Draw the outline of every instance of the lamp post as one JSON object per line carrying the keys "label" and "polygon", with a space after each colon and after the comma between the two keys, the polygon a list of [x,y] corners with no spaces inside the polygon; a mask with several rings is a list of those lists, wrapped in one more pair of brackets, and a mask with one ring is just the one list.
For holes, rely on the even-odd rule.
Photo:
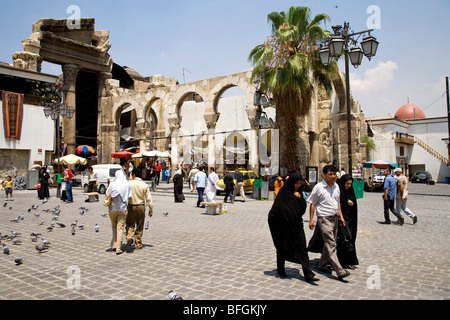
{"label": "lamp post", "polygon": [[[379,43],[376,38],[370,35],[371,29],[359,32],[353,32],[350,30],[349,23],[344,22],[344,27],[338,25],[332,27],[334,35],[326,38],[325,45],[322,45],[319,51],[320,58],[323,65],[328,66],[331,62],[332,58],[338,59],[342,54],[343,50],[345,55],[346,91],[348,146],[348,158],[349,174],[352,174],[352,158],[351,135],[351,125],[350,116],[351,110],[349,68],[349,61],[356,69],[361,63],[364,54],[369,60],[375,56]],[[367,32],[368,34],[361,42],[362,49],[357,46],[359,37]],[[351,44],[352,48],[349,48],[349,44]]]}
{"label": "lamp post", "polygon": [[[52,120],[56,121],[57,147],[57,154],[58,174],[60,171],[60,158],[61,154],[60,145],[60,116],[66,117],[70,119],[73,118],[75,110],[71,107],[67,106],[62,103],[60,97],[56,102],[51,103],[47,103],[44,108],[44,114],[48,119],[49,115]],[[61,185],[58,181],[57,188],[57,197],[59,198],[61,195]]]}
{"label": "lamp post", "polygon": [[266,94],[258,90],[254,94],[254,105],[258,107],[256,111],[258,115],[255,123],[258,129],[257,137],[258,141],[257,152],[258,150],[258,177],[259,175],[261,161],[260,157],[261,139],[261,129],[273,129],[274,127],[273,121],[267,117],[267,113],[262,109],[269,107],[276,107],[276,104],[273,98],[269,98]]}

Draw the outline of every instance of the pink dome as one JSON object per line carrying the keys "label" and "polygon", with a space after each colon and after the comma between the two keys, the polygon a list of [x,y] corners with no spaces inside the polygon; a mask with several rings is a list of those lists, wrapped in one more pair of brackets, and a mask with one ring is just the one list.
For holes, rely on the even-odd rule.
{"label": "pink dome", "polygon": [[417,106],[408,102],[408,103],[399,108],[397,112],[395,113],[395,117],[403,120],[420,119],[425,119],[426,117],[423,111]]}

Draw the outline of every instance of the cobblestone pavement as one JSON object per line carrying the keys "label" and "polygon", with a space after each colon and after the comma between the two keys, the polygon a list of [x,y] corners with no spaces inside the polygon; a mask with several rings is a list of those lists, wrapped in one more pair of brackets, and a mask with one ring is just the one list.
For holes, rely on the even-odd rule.
{"label": "cobblestone pavement", "polygon": [[[186,300],[316,300],[327,299],[400,300],[423,299],[449,300],[450,296],[449,257],[448,245],[450,226],[450,185],[438,184],[434,186],[411,184],[408,206],[419,217],[416,225],[406,216],[404,226],[379,224],[383,219],[381,192],[365,193],[364,198],[358,200],[359,214],[359,227],[356,247],[360,264],[343,283],[334,276],[316,271],[318,287],[304,282],[300,264],[286,263],[288,279],[279,278],[276,272],[275,252],[267,223],[267,215],[273,202],[250,199],[244,203],[239,201],[228,205],[228,214],[206,215],[205,210],[196,207],[196,195],[185,188],[186,202],[174,203],[172,185],[161,184],[153,195],[155,206],[149,229],[144,231],[144,248],[120,255],[108,250],[111,237],[111,227],[106,208],[102,206],[102,194],[99,202],[85,203],[81,188],[74,188],[74,204],[64,204],[54,197],[56,190],[51,190],[52,198],[45,204],[37,199],[35,190],[14,191],[14,201],[5,202],[3,193],[0,201],[0,232],[4,235],[20,231],[22,244],[16,246],[8,239],[1,240],[10,247],[10,255],[0,254],[0,300],[26,300],[56,299],[69,300],[98,299],[167,300],[168,290],[173,290]],[[36,242],[31,241],[31,232],[37,232],[52,243],[47,252],[39,253],[35,248]],[[65,228],[56,225],[52,232],[47,232],[54,214],[42,210],[55,208],[58,204],[62,207],[58,222],[66,224]],[[70,224],[76,220],[86,226],[72,235]],[[309,215],[304,216],[307,241],[313,235],[307,227]],[[311,264],[316,265],[320,254],[310,253]],[[17,256],[23,258],[23,264],[17,266],[14,261]],[[80,215],[81,205],[90,210]],[[22,213],[25,219],[12,223]],[[37,210],[26,211],[33,205],[39,205]],[[93,230],[96,223],[100,228],[98,233]]]}

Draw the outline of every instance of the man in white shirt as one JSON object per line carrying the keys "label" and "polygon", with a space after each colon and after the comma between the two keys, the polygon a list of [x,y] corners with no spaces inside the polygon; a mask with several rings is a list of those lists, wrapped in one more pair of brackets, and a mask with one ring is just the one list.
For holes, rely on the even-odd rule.
{"label": "man in white shirt", "polygon": [[[199,166],[199,172],[196,173],[194,177],[194,183],[193,187],[194,191],[196,189],[198,193],[198,196],[197,207],[200,207],[200,202],[204,202],[203,197],[204,189],[205,191],[207,177],[205,172],[203,172],[203,166]],[[203,204],[202,208],[206,208]]]}
{"label": "man in white shirt", "polygon": [[145,220],[145,206],[149,207],[148,217],[152,217],[153,213],[153,201],[148,186],[141,178],[141,170],[135,167],[132,171],[132,175],[129,184],[132,194],[128,201],[128,213],[126,219],[126,235],[127,243],[124,250],[130,252],[134,237],[135,245],[135,249],[140,249],[143,247],[142,242],[142,238]]}
{"label": "man in white shirt", "polygon": [[408,196],[408,181],[407,177],[403,174],[403,170],[400,168],[396,168],[394,171],[395,177],[398,181],[396,197],[396,209],[398,213],[401,213],[401,211],[404,211],[406,215],[410,217],[413,221],[413,225],[417,223],[417,217],[410,209],[406,207],[407,198]]}
{"label": "man in white shirt", "polygon": [[206,195],[207,202],[215,202],[215,201],[217,190],[223,190],[223,188],[219,187],[218,184],[219,178],[217,174],[216,175],[215,170],[212,166],[209,169],[209,176],[207,180]]}
{"label": "man in white shirt", "polygon": [[322,236],[324,244],[322,253],[318,267],[319,270],[327,273],[331,273],[326,264],[330,261],[340,281],[341,280],[351,274],[348,271],[344,270],[338,260],[336,251],[338,227],[339,223],[345,226],[345,221],[342,214],[340,204],[340,191],[339,187],[335,182],[337,169],[331,165],[326,165],[323,169],[323,174],[324,180],[316,185],[313,189],[308,199],[310,206],[310,216],[309,229],[314,230],[314,212],[317,216],[318,226]]}

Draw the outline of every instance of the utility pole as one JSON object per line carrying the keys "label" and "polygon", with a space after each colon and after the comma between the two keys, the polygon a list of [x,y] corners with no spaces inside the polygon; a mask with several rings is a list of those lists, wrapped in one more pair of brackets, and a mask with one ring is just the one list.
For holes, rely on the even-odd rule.
{"label": "utility pole", "polygon": [[183,83],[187,83],[185,81],[185,71],[190,72],[188,73],[192,73],[190,71],[184,68],[183,69]]}
{"label": "utility pole", "polygon": [[449,90],[449,79],[450,78],[446,77],[446,88],[447,104],[447,108],[448,126],[448,133],[449,137],[448,146],[448,158],[450,161],[450,107]]}

